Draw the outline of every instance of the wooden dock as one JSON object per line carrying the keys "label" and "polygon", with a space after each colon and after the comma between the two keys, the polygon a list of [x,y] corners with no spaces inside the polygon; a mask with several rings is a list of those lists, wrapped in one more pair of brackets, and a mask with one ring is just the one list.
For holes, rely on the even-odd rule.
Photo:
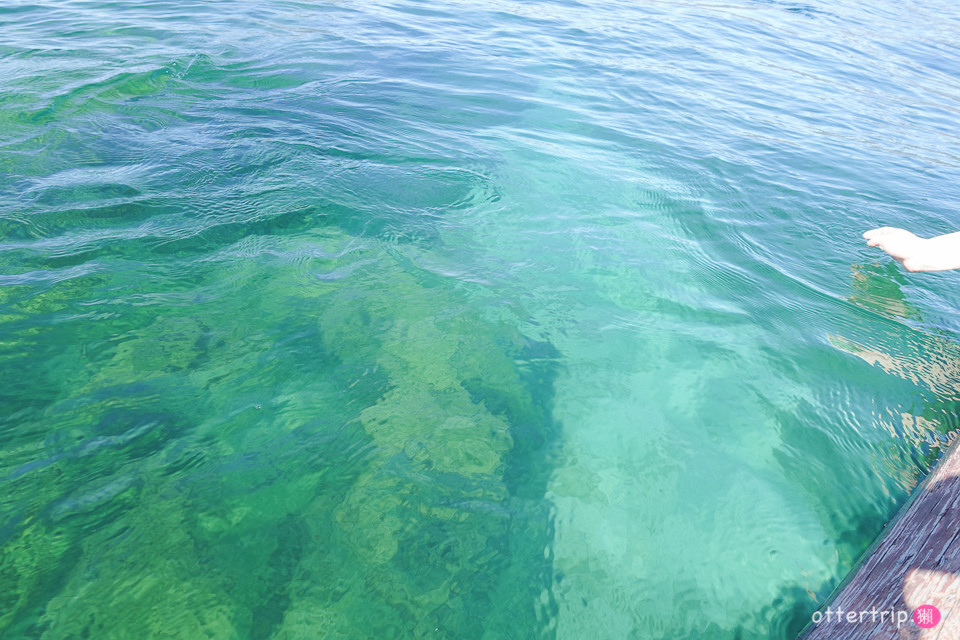
{"label": "wooden dock", "polygon": [[[960,640],[960,438],[956,438],[938,465],[892,522],[853,575],[831,601],[814,616],[815,624],[811,623],[800,636],[800,640]],[[923,605],[933,605],[939,610],[942,620],[935,626],[926,629],[914,621],[914,611]],[[932,613],[926,607],[917,615],[921,622],[929,624],[922,615]]]}

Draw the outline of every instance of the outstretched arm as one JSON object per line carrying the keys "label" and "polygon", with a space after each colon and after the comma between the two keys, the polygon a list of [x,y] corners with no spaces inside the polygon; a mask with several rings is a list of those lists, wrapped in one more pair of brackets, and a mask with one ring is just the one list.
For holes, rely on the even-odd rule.
{"label": "outstretched arm", "polygon": [[913,272],[960,269],[960,232],[943,235],[927,239],[921,238],[906,230],[892,227],[882,227],[862,234],[870,246],[876,246],[885,251],[902,264],[906,270]]}

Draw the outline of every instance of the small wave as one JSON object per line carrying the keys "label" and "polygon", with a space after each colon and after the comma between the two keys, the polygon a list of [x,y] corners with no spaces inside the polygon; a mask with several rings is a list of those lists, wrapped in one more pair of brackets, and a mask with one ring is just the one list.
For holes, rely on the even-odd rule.
{"label": "small wave", "polygon": [[52,521],[57,522],[74,515],[103,509],[103,506],[139,484],[134,476],[122,476],[108,481],[85,486],[78,494],[60,501],[51,507],[49,514]]}
{"label": "small wave", "polygon": [[149,422],[132,428],[124,433],[112,436],[98,436],[83,442],[67,450],[49,457],[35,460],[23,465],[12,471],[6,476],[6,480],[11,481],[30,472],[42,469],[54,463],[64,459],[68,460],[86,457],[100,452],[104,449],[111,449],[122,448],[141,436],[151,431],[158,426],[158,423]]}

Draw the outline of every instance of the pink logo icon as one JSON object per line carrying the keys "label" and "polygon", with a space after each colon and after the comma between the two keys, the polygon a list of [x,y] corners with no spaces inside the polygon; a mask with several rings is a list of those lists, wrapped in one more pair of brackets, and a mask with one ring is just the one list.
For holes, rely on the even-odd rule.
{"label": "pink logo icon", "polygon": [[913,613],[913,621],[920,627],[926,629],[935,627],[941,621],[941,614],[936,606],[927,604],[928,605],[922,605],[916,608]]}

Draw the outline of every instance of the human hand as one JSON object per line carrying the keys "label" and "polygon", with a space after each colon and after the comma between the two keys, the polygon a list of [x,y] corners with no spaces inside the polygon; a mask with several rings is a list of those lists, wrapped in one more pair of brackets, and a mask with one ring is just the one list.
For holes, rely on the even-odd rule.
{"label": "human hand", "polygon": [[925,245],[927,241],[906,230],[892,227],[882,227],[865,232],[863,236],[868,242],[868,246],[875,246],[882,249],[899,262],[909,271],[923,271],[922,258],[926,254]]}
{"label": "human hand", "polygon": [[906,230],[890,227],[882,227],[862,234],[870,246],[877,246],[889,254],[911,272],[960,269],[960,232],[947,234],[928,239],[921,238]]}

